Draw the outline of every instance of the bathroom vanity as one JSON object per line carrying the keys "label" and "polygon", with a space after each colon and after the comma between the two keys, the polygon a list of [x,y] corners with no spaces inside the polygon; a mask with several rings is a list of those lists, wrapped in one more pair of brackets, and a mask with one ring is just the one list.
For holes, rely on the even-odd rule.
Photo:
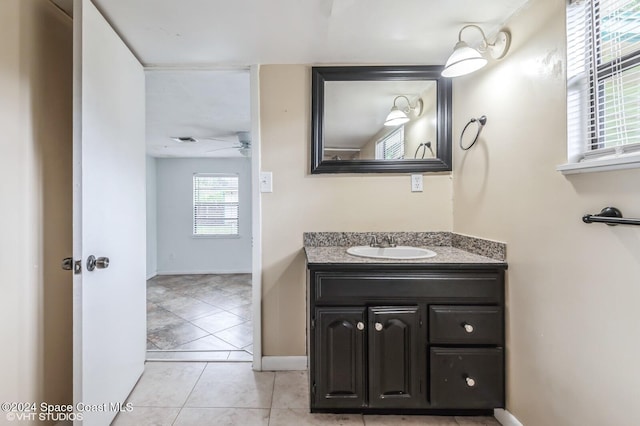
{"label": "bathroom vanity", "polygon": [[450,246],[428,247],[438,254],[434,258],[415,260],[395,260],[360,258],[346,254],[346,247],[305,247],[307,258],[308,329],[310,400],[312,412],[359,412],[459,414],[490,414],[494,408],[504,407],[504,277],[507,263]]}

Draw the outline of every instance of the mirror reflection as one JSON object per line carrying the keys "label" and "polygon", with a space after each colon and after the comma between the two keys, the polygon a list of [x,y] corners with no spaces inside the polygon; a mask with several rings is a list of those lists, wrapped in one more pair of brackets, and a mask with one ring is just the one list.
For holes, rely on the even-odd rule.
{"label": "mirror reflection", "polygon": [[437,81],[422,80],[387,81],[326,81],[324,87],[324,139],[322,160],[411,160],[432,159],[437,156]]}

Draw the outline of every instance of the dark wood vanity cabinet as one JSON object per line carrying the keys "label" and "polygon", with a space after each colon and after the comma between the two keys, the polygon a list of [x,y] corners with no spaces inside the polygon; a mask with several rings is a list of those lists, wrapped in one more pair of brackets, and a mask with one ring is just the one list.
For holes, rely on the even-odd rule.
{"label": "dark wood vanity cabinet", "polygon": [[395,265],[324,265],[309,265],[308,280],[310,380],[311,412],[419,412],[473,414],[489,413],[494,408],[504,407],[504,266],[477,266],[471,269],[452,265],[439,266]]}
{"label": "dark wood vanity cabinet", "polygon": [[424,395],[424,382],[421,378],[424,368],[424,344],[421,309],[417,306],[374,306],[370,307],[319,307],[315,308],[314,331],[314,356],[316,367],[312,390],[317,407],[334,408],[419,408]]}

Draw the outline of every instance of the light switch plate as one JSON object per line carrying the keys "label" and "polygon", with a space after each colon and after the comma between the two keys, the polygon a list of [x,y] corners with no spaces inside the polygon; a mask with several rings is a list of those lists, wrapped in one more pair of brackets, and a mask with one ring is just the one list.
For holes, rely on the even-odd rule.
{"label": "light switch plate", "polygon": [[422,192],[423,190],[423,175],[419,174],[415,174],[411,175],[411,191],[414,192]]}
{"label": "light switch plate", "polygon": [[273,191],[273,187],[272,172],[261,172],[260,175],[260,192],[265,193],[272,193]]}

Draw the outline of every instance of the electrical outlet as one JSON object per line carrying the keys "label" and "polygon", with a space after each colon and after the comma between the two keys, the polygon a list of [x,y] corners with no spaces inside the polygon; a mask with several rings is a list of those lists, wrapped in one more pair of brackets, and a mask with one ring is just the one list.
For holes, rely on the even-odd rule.
{"label": "electrical outlet", "polygon": [[259,181],[260,192],[265,193],[272,193],[273,189],[272,172],[261,172],[260,175],[260,183]]}
{"label": "electrical outlet", "polygon": [[411,175],[411,191],[414,192],[422,192],[423,190],[423,175],[419,174],[415,174]]}

